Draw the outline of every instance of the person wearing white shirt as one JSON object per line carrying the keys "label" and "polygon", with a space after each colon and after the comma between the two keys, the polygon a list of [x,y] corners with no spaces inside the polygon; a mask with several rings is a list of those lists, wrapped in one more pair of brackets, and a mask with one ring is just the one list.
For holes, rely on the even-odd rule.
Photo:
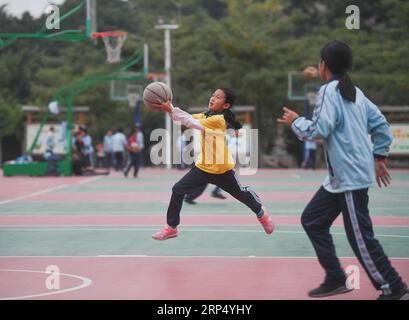
{"label": "person wearing white shirt", "polygon": [[106,165],[108,169],[114,164],[114,158],[112,146],[112,132],[113,131],[109,130],[104,137],[103,142],[103,149],[105,154],[106,160]]}
{"label": "person wearing white shirt", "polygon": [[122,170],[123,166],[125,147],[127,143],[127,141],[126,137],[123,133],[123,129],[121,128],[120,127],[112,137],[112,150],[114,154],[115,162],[115,170],[117,171]]}
{"label": "person wearing white shirt", "polygon": [[87,161],[87,165],[88,163],[94,171],[95,168],[94,151],[94,148],[92,144],[92,138],[88,133],[86,128],[80,128],[81,132],[82,130],[83,135],[82,139],[84,144],[84,153]]}

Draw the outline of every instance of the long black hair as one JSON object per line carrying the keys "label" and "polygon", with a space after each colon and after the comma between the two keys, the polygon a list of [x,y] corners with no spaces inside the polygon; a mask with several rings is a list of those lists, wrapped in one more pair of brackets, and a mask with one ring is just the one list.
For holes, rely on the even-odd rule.
{"label": "long black hair", "polygon": [[227,124],[227,127],[236,130],[243,128],[240,122],[236,121],[234,112],[231,109],[233,106],[235,102],[236,98],[236,96],[233,90],[225,87],[219,87],[218,90],[222,90],[224,92],[225,98],[225,103],[231,104],[229,105],[231,106],[227,109],[223,109],[223,111],[218,113],[213,112],[209,110],[209,111],[205,112],[206,117],[217,114],[223,114],[225,120]]}
{"label": "long black hair", "polygon": [[321,58],[334,76],[338,78],[339,82],[337,87],[338,87],[343,98],[354,103],[356,99],[356,89],[352,81],[347,72],[347,71],[351,69],[353,60],[352,51],[350,47],[345,43],[335,40],[325,45],[321,50]]}

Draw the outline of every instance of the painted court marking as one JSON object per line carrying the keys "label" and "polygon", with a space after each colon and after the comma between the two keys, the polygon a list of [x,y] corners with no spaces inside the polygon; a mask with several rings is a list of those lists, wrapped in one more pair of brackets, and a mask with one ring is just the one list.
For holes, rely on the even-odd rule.
{"label": "painted court marking", "polygon": [[[69,228],[79,228],[77,230],[94,230],[92,229],[84,229],[91,227],[100,228],[107,227],[108,224],[85,224],[81,225],[75,224],[64,224],[60,225],[52,224],[38,224],[33,225],[27,224],[24,225],[20,224],[9,224],[1,225],[0,223],[0,230],[3,229],[7,230],[7,228],[13,229],[17,229],[17,231],[21,231],[20,229],[25,231],[31,228],[36,229],[43,229],[39,231],[58,230]],[[213,224],[193,224],[185,223],[181,230],[186,231],[183,227],[210,226],[227,227],[231,227],[233,224],[225,224],[221,223]],[[373,226],[376,228],[400,228],[404,229],[409,228],[409,225],[400,225],[378,224]],[[286,227],[296,227],[301,225],[296,224],[280,223],[276,223],[275,226]],[[245,227],[253,227],[256,225],[253,223],[241,223],[236,226]],[[116,224],[112,227],[108,227],[111,229],[115,227],[118,228],[124,228],[129,227],[129,224]],[[144,227],[153,227],[158,228],[163,227],[163,224],[145,224]],[[140,226],[135,226],[135,229],[131,230],[142,230]],[[342,225],[332,225],[335,227],[342,227]]]}
{"label": "painted court marking", "polygon": [[[75,215],[93,215],[93,213],[98,214],[98,216],[111,216],[119,214],[122,216],[134,216],[134,214],[125,214],[121,211],[112,211],[104,212],[103,210],[93,211],[88,210],[84,211],[75,211]],[[218,210],[216,214],[209,213],[209,209],[195,208],[194,211],[195,214],[205,214],[211,216],[218,216],[223,213],[231,213],[231,210],[222,209]],[[409,210],[409,205],[404,207],[375,207],[369,208],[370,211],[387,210],[391,211],[398,210]],[[301,212],[305,209],[302,207],[298,209],[280,209],[270,210],[272,215],[274,216],[274,213],[288,213]],[[72,211],[52,210],[54,211],[44,210],[39,211],[42,215],[57,214],[59,215],[68,213],[72,215]],[[150,211],[150,215],[164,215],[164,211]],[[28,213],[25,211],[11,211],[10,214],[17,215],[15,214],[22,215]],[[240,215],[248,215],[250,211],[245,211],[235,210],[235,215],[240,212]],[[186,208],[181,210],[187,210]]]}
{"label": "painted court marking", "polygon": [[[70,288],[58,290],[53,291],[49,292],[35,294],[23,296],[10,297],[6,298],[0,298],[0,300],[13,300],[22,299],[35,298],[39,297],[52,295],[64,293],[75,291],[88,287],[92,284],[92,280],[88,278],[81,276],[69,274],[61,273],[54,273],[53,275],[65,276],[66,277],[75,278],[81,280],[82,282],[80,285]],[[0,272],[18,272],[33,273],[37,273],[50,274],[44,271],[30,270],[10,269],[0,269]]]}
{"label": "painted court marking", "polygon": [[[181,238],[161,244],[150,236],[164,226],[170,187],[184,172],[143,171],[141,180],[124,180],[122,173],[114,173],[109,176],[97,176],[58,180],[20,179],[0,180],[5,194],[0,198],[0,242],[10,243],[9,249],[0,258],[0,284],[4,279],[4,288],[0,292],[0,300],[37,299],[237,299],[308,299],[306,292],[321,280],[322,272],[314,252],[306,249],[293,251],[261,249],[256,251],[249,250],[255,242],[285,243],[290,247],[308,240],[300,222],[300,216],[307,202],[308,195],[314,193],[320,184],[312,172],[287,170],[272,174],[264,170],[256,176],[242,179],[260,190],[261,194],[268,194],[266,205],[271,208],[272,219],[277,217],[275,234],[268,236],[245,206],[238,204],[231,198],[224,202],[210,199],[209,189],[196,207],[184,205],[182,213]],[[409,227],[409,199],[406,195],[409,188],[409,171],[405,170],[397,188],[382,193],[371,191],[371,208],[377,240],[384,240],[388,246],[398,246],[393,257],[388,257],[405,278],[409,277]],[[208,242],[208,248],[199,251],[181,247],[184,239],[197,241],[204,237],[204,233],[214,240],[241,237],[249,241],[249,249],[231,251],[224,248],[215,249],[213,242]],[[46,264],[60,267],[62,281],[60,289],[48,290],[44,282],[50,273],[44,272]],[[362,276],[361,290],[339,298],[352,299],[373,299],[377,295],[367,277]],[[341,216],[330,232],[342,245],[347,244]],[[340,257],[342,265],[354,264],[363,270],[356,257]],[[102,244],[113,239],[121,242],[108,249]],[[33,241],[33,250],[21,249],[27,241]],[[68,241],[68,248],[56,246],[55,241]],[[77,251],[76,242],[91,244]],[[135,239],[140,242],[140,246],[130,247]],[[273,272],[263,274],[267,265]],[[349,250],[341,250],[347,255],[354,254]],[[271,284],[275,285],[280,290],[271,290]],[[37,252],[51,255],[32,255]],[[169,246],[173,250],[161,251]],[[175,287],[170,293],[168,287]],[[280,256],[273,256],[276,251]]]}
{"label": "painted court marking", "polygon": [[[184,259],[189,258],[207,258],[212,259],[216,258],[227,259],[283,259],[314,259],[312,260],[318,259],[314,256],[257,256],[253,255],[239,256],[227,256],[221,255],[217,256],[211,255],[206,256],[206,255],[202,256],[196,255],[189,256],[183,255],[174,255],[176,256],[166,255],[157,256],[151,255],[99,255],[95,257],[104,258],[166,258],[164,259],[171,258],[180,258]],[[388,257],[388,259],[393,260],[409,260],[409,257]],[[346,257],[347,256],[342,256],[338,259],[358,259],[354,256]],[[78,256],[64,256],[67,257],[72,257],[76,258]],[[20,257],[18,256],[9,256],[12,257]],[[39,257],[37,256],[31,256],[34,257]],[[84,257],[83,255],[79,257]],[[92,255],[88,257],[93,257]],[[55,256],[52,257],[56,258]]]}
{"label": "painted court marking", "polygon": [[[62,258],[57,256],[45,257],[15,258],[7,257],[0,259],[0,263],[8,265],[3,269],[24,269],[28,271],[41,270],[43,265],[50,264],[70,267],[71,273],[85,275],[91,278],[93,282],[91,286],[82,290],[57,295],[49,296],[48,299],[93,299],[97,300],[116,299],[131,299],[174,300],[187,299],[200,300],[213,299],[217,300],[230,299],[270,300],[281,299],[308,299],[306,292],[321,280],[322,272],[317,261],[316,257],[303,257],[299,260],[295,257],[262,257],[246,255],[242,257],[236,256],[155,256],[129,255],[125,257],[74,257]],[[47,299],[40,296],[46,289],[39,289],[44,275],[37,273],[40,277],[31,283],[25,277],[21,277],[13,293],[2,292],[2,298],[13,299]],[[362,277],[361,290],[355,292],[348,296],[337,297],[337,299],[374,299],[377,294],[366,277]],[[408,271],[406,259],[394,262],[406,275]],[[353,259],[341,260],[342,265],[358,264],[358,260],[352,256]],[[266,267],[274,272],[262,275]],[[70,279],[71,287],[79,283],[79,279],[74,282]],[[18,281],[17,274],[6,273]],[[31,292],[16,290],[20,287],[26,290],[31,287]],[[221,273],[220,270],[225,270],[231,268],[228,274]],[[119,272],[106,272],[108,267]],[[204,267],[203,272],[197,273],[199,267]],[[186,278],[193,286],[185,285]],[[174,291],[168,291],[170,286],[175,287]],[[250,273],[250,277],[245,276],[246,271]],[[275,286],[281,290],[271,290]],[[236,281],[243,276],[242,281]],[[252,290],[256,285],[257,291]],[[25,281],[29,282],[26,288]],[[34,289],[37,294],[33,294]]]}
{"label": "painted court marking", "polygon": [[1,205],[14,202],[25,199],[33,197],[40,195],[46,194],[51,192],[54,191],[65,188],[69,186],[68,184],[64,184],[59,186],[50,188],[37,192],[32,193],[27,195],[25,195],[10,199],[6,200],[0,202],[0,206]]}
{"label": "painted court marking", "polygon": [[[258,256],[250,255],[252,256],[244,255],[245,256],[233,255],[229,256],[223,255],[163,255],[144,255],[141,254],[137,255],[82,255],[78,256],[66,255],[52,255],[54,256],[46,255],[14,255],[0,256],[0,259],[27,258],[32,259],[53,258],[57,259],[64,258],[74,259],[99,258],[207,258],[211,259],[215,258],[250,259],[248,258],[267,259],[310,259],[317,260],[316,256]],[[393,260],[409,260],[409,257],[388,257],[388,259]],[[339,259],[358,259],[354,256],[340,256]]]}
{"label": "painted court marking", "polygon": [[94,177],[82,180],[77,183],[82,184],[83,184],[95,181],[96,180],[102,179],[102,176],[97,176],[99,177]]}
{"label": "painted court marking", "polygon": [[[120,228],[116,227],[102,228],[93,228],[81,227],[77,228],[73,227],[61,227],[57,228],[53,227],[48,227],[44,228],[40,227],[25,227],[21,228],[7,227],[2,227],[2,229],[6,229],[10,228],[14,231],[74,231],[157,231],[157,228],[150,228],[130,227]],[[187,229],[181,228],[181,232],[219,232],[242,233],[264,233],[264,231],[260,230],[231,229]],[[377,237],[404,238],[409,238],[409,235],[400,235],[380,234],[376,234]],[[275,230],[274,233],[301,234],[305,235],[305,232],[303,231],[279,230]],[[331,232],[332,235],[346,235],[346,233],[340,232]]]}
{"label": "painted court marking", "polygon": [[[66,184],[50,188],[40,191],[21,196],[14,198],[1,201],[0,200],[0,205],[1,205],[14,202],[25,199],[34,197],[52,192],[58,190],[71,186],[72,185]],[[98,179],[100,179],[103,177],[91,177],[93,178],[88,178],[80,181],[77,183],[82,184],[94,181]]]}

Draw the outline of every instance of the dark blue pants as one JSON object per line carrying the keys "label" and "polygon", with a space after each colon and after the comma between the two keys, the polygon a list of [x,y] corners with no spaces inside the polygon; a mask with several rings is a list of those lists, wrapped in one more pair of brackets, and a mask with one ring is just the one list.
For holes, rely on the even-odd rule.
{"label": "dark blue pants", "polygon": [[180,222],[180,212],[182,207],[184,196],[210,183],[220,187],[222,189],[230,194],[235,198],[249,207],[256,214],[260,212],[262,206],[259,197],[248,187],[242,187],[237,179],[234,171],[230,170],[222,174],[211,174],[203,171],[194,166],[184,177],[173,186],[171,198],[167,213],[167,224],[171,226],[177,226]]}
{"label": "dark blue pants", "polygon": [[355,254],[368,275],[372,283],[377,290],[383,290],[384,294],[389,294],[401,290],[404,285],[401,278],[391,264],[382,247],[374,235],[371,219],[369,215],[368,204],[368,189],[364,189],[340,193],[331,193],[321,187],[307,206],[302,215],[301,222],[310,239],[318,257],[319,262],[326,272],[326,282],[330,283],[341,281],[345,281],[346,277],[344,272],[337,257],[332,237],[329,231],[333,222],[342,211],[344,224],[348,240]]}
{"label": "dark blue pants", "polygon": [[130,152],[129,155],[129,162],[126,167],[125,169],[125,173],[127,176],[129,172],[132,167],[134,168],[134,177],[137,177],[140,165],[141,159],[141,154],[140,152],[134,153],[135,152]]}

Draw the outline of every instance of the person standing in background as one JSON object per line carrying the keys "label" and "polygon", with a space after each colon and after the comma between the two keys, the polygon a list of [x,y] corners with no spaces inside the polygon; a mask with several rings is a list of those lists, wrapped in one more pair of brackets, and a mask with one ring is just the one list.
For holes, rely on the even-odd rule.
{"label": "person standing in background", "polygon": [[132,167],[134,168],[134,175],[133,173],[134,178],[137,178],[138,173],[141,163],[141,159],[142,151],[144,147],[144,142],[143,135],[141,131],[139,126],[136,126],[134,133],[132,133],[128,139],[128,144],[127,142],[126,148],[129,152],[129,160],[127,165],[124,171],[124,176],[127,177],[129,172]]}
{"label": "person standing in background", "polygon": [[82,127],[80,130],[81,130],[82,134],[82,140],[84,144],[84,153],[86,158],[87,164],[92,168],[90,169],[95,170],[94,150],[94,148],[92,144],[92,139],[90,135],[88,133],[87,129]]}
{"label": "person standing in background", "polygon": [[96,147],[97,151],[97,162],[96,164],[97,168],[105,168],[107,167],[105,163],[105,157],[104,146],[102,142],[99,142]]}
{"label": "person standing in background", "polygon": [[113,142],[112,141],[112,132],[110,129],[106,134],[103,139],[103,147],[106,159],[106,168],[109,169],[114,165],[114,158],[112,146]]}
{"label": "person standing in background", "polygon": [[46,145],[46,154],[49,153],[53,154],[53,150],[55,146],[54,129],[53,125],[52,127],[51,125],[47,134]]}
{"label": "person standing in background", "polygon": [[127,141],[126,137],[123,133],[123,129],[121,128],[120,127],[112,137],[112,150],[114,154],[115,160],[115,170],[118,171],[122,170],[123,167],[125,147],[127,145]]}
{"label": "person standing in background", "polygon": [[55,131],[53,126],[51,126],[48,133],[47,134],[46,145],[46,149],[44,154],[44,158],[48,161],[55,162],[55,161],[59,161],[63,159],[62,157],[55,154],[53,150],[55,146],[55,136],[54,138]]}
{"label": "person standing in background", "polygon": [[316,155],[317,149],[317,145],[316,141],[315,141],[311,139],[305,141],[305,145],[306,153],[305,159],[302,165],[302,167],[306,169],[310,168],[314,170],[315,170]]}

